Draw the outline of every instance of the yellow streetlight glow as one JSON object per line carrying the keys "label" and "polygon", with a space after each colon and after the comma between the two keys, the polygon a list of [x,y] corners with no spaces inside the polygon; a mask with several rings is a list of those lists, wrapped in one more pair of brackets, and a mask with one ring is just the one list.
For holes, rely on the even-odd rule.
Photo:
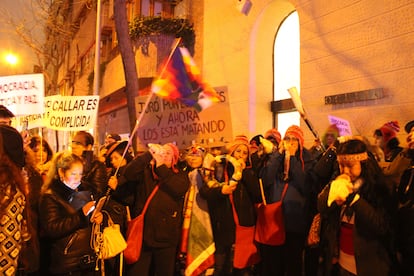
{"label": "yellow streetlight glow", "polygon": [[8,64],[12,65],[16,65],[18,63],[18,59],[17,56],[11,53],[10,53],[6,55],[5,59]]}

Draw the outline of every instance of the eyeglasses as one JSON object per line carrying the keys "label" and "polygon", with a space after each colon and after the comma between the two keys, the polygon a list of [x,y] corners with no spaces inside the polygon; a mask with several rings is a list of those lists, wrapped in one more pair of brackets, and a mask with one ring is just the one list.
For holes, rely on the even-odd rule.
{"label": "eyeglasses", "polygon": [[72,145],[83,146],[84,146],[81,142],[77,141],[72,141]]}
{"label": "eyeglasses", "polygon": [[289,137],[284,137],[284,139],[283,140],[288,142],[293,141],[298,141],[298,138],[294,137],[291,137],[287,136]]}

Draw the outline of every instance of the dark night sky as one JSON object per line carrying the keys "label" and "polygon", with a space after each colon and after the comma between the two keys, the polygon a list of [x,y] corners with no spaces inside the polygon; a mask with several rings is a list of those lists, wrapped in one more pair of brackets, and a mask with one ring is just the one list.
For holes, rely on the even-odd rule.
{"label": "dark night sky", "polygon": [[[22,41],[16,34],[12,27],[2,19],[0,22],[0,76],[32,73],[34,64],[36,64],[36,58],[32,50],[27,46]],[[31,0],[1,0],[0,11],[0,17],[5,18],[5,16],[14,18],[20,22],[24,19],[31,26],[35,26],[33,19],[33,14],[34,14],[31,3]],[[19,63],[14,68],[5,63],[5,55],[10,52],[15,53],[19,58]]]}

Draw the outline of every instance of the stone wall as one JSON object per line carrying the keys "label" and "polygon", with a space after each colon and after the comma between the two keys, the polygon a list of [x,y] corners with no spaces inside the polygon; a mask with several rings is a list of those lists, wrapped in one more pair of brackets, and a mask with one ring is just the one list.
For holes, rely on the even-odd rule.
{"label": "stone wall", "polygon": [[[387,121],[398,120],[402,129],[407,121],[413,120],[414,95],[411,91],[414,81],[413,37],[414,23],[414,1],[361,0],[363,1],[324,0],[288,1],[280,0],[266,1],[252,1],[253,5],[247,16],[237,10],[237,1],[204,1],[204,15],[202,68],[206,79],[214,86],[227,86],[231,103],[233,130],[234,135],[241,133],[251,136],[261,133],[272,127],[272,116],[269,105],[273,98],[273,43],[279,25],[290,12],[297,10],[300,22],[301,52],[301,97],[309,117],[321,135],[329,124],[327,116],[331,115],[343,118],[350,122],[354,134],[364,135],[371,138],[373,131]],[[364,101],[335,105],[325,105],[325,96],[372,89],[382,88],[384,97],[377,100]],[[301,125],[305,132],[307,146],[311,145],[313,137],[302,120]],[[405,132],[401,130],[399,137],[401,141],[405,145]]]}

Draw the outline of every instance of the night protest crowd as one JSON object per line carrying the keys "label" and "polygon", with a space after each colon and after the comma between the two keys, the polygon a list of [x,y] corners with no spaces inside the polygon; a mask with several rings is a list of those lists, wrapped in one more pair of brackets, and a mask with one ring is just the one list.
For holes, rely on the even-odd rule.
{"label": "night protest crowd", "polygon": [[[365,136],[339,136],[339,129],[331,124],[311,148],[305,148],[303,131],[299,126],[291,125],[283,135],[276,128],[250,138],[240,134],[227,143],[211,139],[205,144],[194,144],[181,152],[173,142],[162,145],[149,143],[147,151],[135,154],[118,134],[108,134],[97,155],[93,151],[96,142],[89,132],[78,130],[71,139],[70,151],[54,152],[42,137],[28,135],[27,131],[19,132],[10,126],[13,115],[6,107],[0,105],[0,271],[2,275],[257,275],[265,276],[374,275],[414,275],[414,189],[412,185],[414,173],[414,121],[405,122],[406,147],[401,147],[397,137],[400,127],[398,121],[389,121],[373,131],[375,143],[371,145]],[[129,219],[139,216],[151,194],[145,213],[141,252],[137,261],[127,263],[122,254],[102,259],[92,238],[112,221],[119,226],[126,240]],[[283,229],[282,238],[276,241],[259,239],[257,231],[265,220],[266,225],[280,225],[265,228],[266,233]],[[281,201],[282,217],[258,217],[260,206],[269,206]],[[106,199],[101,210],[95,206],[103,195]]]}

